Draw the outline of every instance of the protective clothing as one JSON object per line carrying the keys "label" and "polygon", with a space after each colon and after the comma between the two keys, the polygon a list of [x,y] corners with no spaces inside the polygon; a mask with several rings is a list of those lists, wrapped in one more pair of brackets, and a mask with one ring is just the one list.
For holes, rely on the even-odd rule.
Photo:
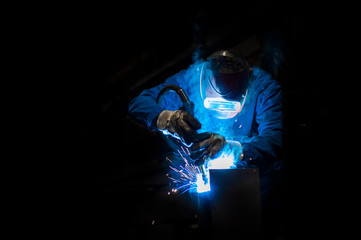
{"label": "protective clothing", "polygon": [[[226,127],[228,125],[230,135],[221,134],[228,140],[232,140],[241,142],[244,156],[243,160],[249,164],[257,166],[260,170],[260,174],[266,175],[279,170],[281,165],[282,129],[282,100],[281,87],[276,81],[272,79],[271,75],[257,67],[253,67],[252,75],[250,79],[249,88],[249,96],[245,104],[244,108],[241,113],[230,119],[212,120],[211,123],[214,121],[222,121]],[[192,65],[187,69],[181,71],[167,79],[164,84],[161,84],[153,88],[143,90],[141,94],[132,100],[129,105],[129,116],[145,125],[151,130],[157,130],[157,118],[160,113],[166,109],[172,111],[178,110],[182,103],[177,95],[170,93],[164,98],[164,102],[160,105],[156,104],[155,100],[160,90],[167,84],[175,84],[180,86],[188,93],[199,91],[199,86],[191,85],[187,84],[188,78],[194,75],[194,73],[199,66]],[[199,121],[204,127],[206,125],[200,116],[196,116]],[[200,103],[196,99],[190,99],[195,103],[196,107]],[[207,131],[219,133],[217,129],[211,129]],[[191,98],[195,95],[190,95]]]}
{"label": "protective clothing", "polygon": [[182,138],[188,143],[189,143],[196,134],[196,130],[201,129],[201,123],[190,114],[182,110],[178,110],[174,111],[164,110],[159,115],[157,119],[157,125],[158,129],[164,130],[168,130],[170,133],[175,134]]}
{"label": "protective clothing", "polygon": [[[202,125],[202,129],[205,128],[207,132],[214,132],[222,135],[228,141],[230,140],[239,142],[242,146],[243,154],[242,162],[249,165],[253,165],[259,168],[260,176],[260,180],[261,196],[263,204],[271,204],[273,198],[272,194],[276,191],[269,190],[275,187],[276,182],[279,182],[280,174],[282,151],[282,95],[280,85],[274,80],[270,74],[257,67],[253,67],[253,71],[250,74],[248,89],[248,97],[241,112],[232,118],[226,119],[218,119],[210,115],[206,116],[212,120],[210,121],[197,114],[200,111],[195,111],[195,116]],[[194,103],[196,108],[202,106],[202,100],[199,96],[200,90],[200,85],[194,84],[189,84],[191,78],[198,74],[199,77],[199,64],[194,64],[170,77],[162,84],[150,89],[143,90],[141,94],[132,100],[129,105],[129,116],[145,125],[151,130],[157,130],[157,118],[160,113],[165,110],[176,111],[182,106],[182,102],[177,94],[169,92],[161,104],[156,104],[156,99],[159,92],[165,85],[172,84],[178,85],[186,91],[190,98]],[[224,127],[221,129],[217,128],[216,122],[221,123]],[[207,126],[206,120],[209,122]]]}
{"label": "protective clothing", "polygon": [[[193,138],[193,144],[191,147],[191,153],[192,151],[191,158],[194,159],[199,159],[199,158],[203,159],[204,155],[206,157],[212,158],[216,157],[216,154],[225,146],[226,142],[225,138],[221,135],[215,133],[205,132],[206,133],[201,133],[197,135]],[[200,165],[204,163],[205,162],[201,162],[197,161],[195,165]]]}
{"label": "protective clothing", "polygon": [[[259,168],[260,178],[261,201],[264,212],[270,211],[279,204],[277,195],[280,190],[282,159],[282,94],[280,85],[274,80],[270,74],[257,67],[249,68],[247,81],[223,81],[224,85],[220,85],[217,76],[213,79],[199,77],[200,73],[204,73],[201,66],[196,63],[168,78],[164,83],[150,89],[143,90],[141,94],[131,101],[129,107],[129,116],[144,124],[151,130],[157,130],[157,117],[164,110],[177,111],[182,105],[178,95],[169,93],[161,104],[156,104],[156,99],[159,92],[165,85],[172,84],[178,85],[189,95],[190,99],[195,105],[195,116],[203,126],[198,132],[213,132],[213,135],[205,133],[195,138],[192,154],[210,154],[212,147],[214,151],[225,145],[229,145],[238,150],[241,164],[237,166],[253,165]],[[222,99],[218,103],[216,98],[208,102],[204,99],[215,97],[210,94],[206,95],[208,89]],[[242,110],[238,112],[236,102],[240,103]],[[222,118],[223,113],[228,111],[229,115]],[[225,111],[215,111],[223,106]],[[229,79],[237,78],[237,72]],[[197,77],[197,84],[192,79]],[[205,87],[206,82],[210,87]],[[241,100],[243,94],[245,99]]]}
{"label": "protective clothing", "polygon": [[242,161],[244,157],[243,150],[241,143],[237,141],[227,140],[221,135],[214,133],[204,132],[206,133],[201,133],[197,135],[193,138],[193,144],[190,149],[191,149],[191,153],[190,157],[196,160],[194,164],[198,166],[204,164],[206,160],[211,160],[219,157],[219,154],[224,147],[228,146],[228,149],[230,149],[238,164],[242,165]]}

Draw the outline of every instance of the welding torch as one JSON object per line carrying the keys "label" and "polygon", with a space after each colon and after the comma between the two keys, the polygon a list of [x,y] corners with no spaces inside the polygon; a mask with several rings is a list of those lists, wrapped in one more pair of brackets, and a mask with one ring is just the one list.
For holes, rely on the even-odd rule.
{"label": "welding torch", "polygon": [[[194,116],[194,103],[190,101],[190,100],[186,93],[182,88],[177,85],[170,84],[165,86],[160,90],[160,91],[158,95],[156,101],[158,105],[162,98],[167,92],[171,91],[175,91],[180,98],[183,104],[181,108],[179,109],[187,112],[193,116]],[[204,165],[206,156],[203,156],[203,157],[197,160],[196,161],[197,165],[200,170],[202,174],[203,181],[204,181],[206,185],[208,183],[208,179],[206,174],[205,167]],[[181,137],[180,136],[181,142],[185,142],[183,138]]]}

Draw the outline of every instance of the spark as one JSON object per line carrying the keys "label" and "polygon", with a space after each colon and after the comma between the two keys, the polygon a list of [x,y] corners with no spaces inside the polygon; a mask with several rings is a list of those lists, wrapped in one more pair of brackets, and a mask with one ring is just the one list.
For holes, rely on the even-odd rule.
{"label": "spark", "polygon": [[207,177],[209,180],[206,185],[203,180],[201,171],[199,167],[194,164],[194,160],[191,159],[189,149],[181,147],[181,150],[178,150],[171,155],[166,157],[166,161],[169,162],[169,171],[166,175],[171,182],[170,185],[172,187],[172,191],[167,193],[170,195],[172,193],[178,194],[180,195],[188,191],[201,193],[206,192],[211,190],[210,184],[210,180],[209,169],[225,169],[236,168],[235,163],[236,159],[234,149],[228,146],[225,146],[222,151],[218,158],[206,161],[205,168]]}
{"label": "spark", "polygon": [[200,169],[195,165],[193,160],[190,157],[190,151],[186,147],[181,147],[181,150],[177,150],[177,152],[171,155],[166,157],[166,161],[169,162],[169,171],[166,175],[171,181],[172,191],[167,194],[169,195],[172,193],[176,193],[180,195],[188,191],[193,191],[197,189],[197,176],[200,172]]}

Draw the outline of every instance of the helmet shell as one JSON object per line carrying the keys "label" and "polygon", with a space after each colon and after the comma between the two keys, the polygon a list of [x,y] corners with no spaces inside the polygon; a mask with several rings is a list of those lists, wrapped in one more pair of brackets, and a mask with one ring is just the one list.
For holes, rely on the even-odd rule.
{"label": "helmet shell", "polygon": [[209,56],[202,68],[200,78],[200,83],[201,95],[204,102],[204,105],[207,109],[212,110],[214,115],[219,118],[230,118],[235,116],[241,111],[248,89],[250,70],[251,69],[249,63],[238,54],[229,50],[220,50]]}

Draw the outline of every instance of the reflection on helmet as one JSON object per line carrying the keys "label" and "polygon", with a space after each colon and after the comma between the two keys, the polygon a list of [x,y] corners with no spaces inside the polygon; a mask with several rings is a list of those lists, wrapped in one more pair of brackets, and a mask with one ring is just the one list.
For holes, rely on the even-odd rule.
{"label": "reflection on helmet", "polygon": [[223,50],[213,53],[202,67],[200,78],[200,84],[201,94],[205,108],[209,109],[215,117],[222,119],[226,119],[234,117],[242,110],[247,95],[250,67],[247,61],[235,53],[228,50]]}

